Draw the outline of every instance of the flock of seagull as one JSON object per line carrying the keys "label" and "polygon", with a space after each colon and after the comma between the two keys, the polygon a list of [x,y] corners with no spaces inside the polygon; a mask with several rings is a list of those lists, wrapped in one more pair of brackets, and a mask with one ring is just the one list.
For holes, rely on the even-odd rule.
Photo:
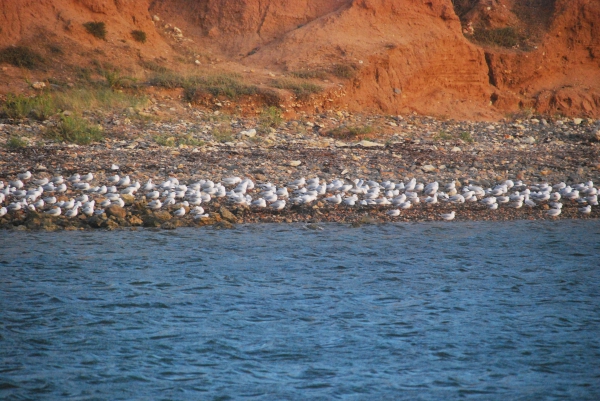
{"label": "flock of seagull", "polygon": [[[16,179],[7,183],[0,180],[0,218],[11,211],[38,211],[50,216],[77,217],[80,213],[89,216],[104,214],[106,208],[114,204],[124,207],[123,194],[145,199],[150,210],[171,209],[174,216],[181,217],[188,213],[195,219],[208,217],[201,205],[210,203],[213,198],[226,198],[230,203],[258,209],[263,208],[279,211],[290,205],[308,205],[320,200],[333,205],[344,205],[348,207],[376,205],[391,207],[387,214],[392,217],[399,216],[402,211],[422,202],[432,205],[440,203],[457,204],[471,202],[478,202],[492,210],[498,209],[501,205],[514,208],[528,207],[534,208],[545,202],[551,207],[544,213],[551,217],[559,216],[563,205],[561,201],[577,202],[579,213],[590,214],[593,206],[598,206],[598,190],[591,181],[570,186],[563,182],[553,185],[546,183],[526,186],[522,181],[507,180],[491,188],[469,185],[457,188],[455,180],[441,188],[437,181],[426,184],[418,182],[414,177],[407,182],[377,181],[357,179],[351,181],[336,179],[327,182],[317,177],[308,179],[301,178],[279,187],[270,182],[256,184],[248,178],[230,177],[217,182],[202,180],[185,184],[172,177],[159,184],[154,184],[151,178],[144,185],[128,176],[111,175],[103,185],[92,185],[95,177],[91,172],[83,175],[74,174],[66,179],[62,176],[34,178],[30,171],[17,174]],[[453,220],[456,214],[452,212],[438,215],[445,220]],[[56,197],[67,198],[71,198],[60,202]]]}

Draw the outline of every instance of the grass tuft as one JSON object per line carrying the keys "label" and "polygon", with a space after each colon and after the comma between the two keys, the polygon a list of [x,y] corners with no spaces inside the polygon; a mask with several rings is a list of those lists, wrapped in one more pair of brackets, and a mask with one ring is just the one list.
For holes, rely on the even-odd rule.
{"label": "grass tuft", "polygon": [[328,75],[326,71],[322,70],[297,70],[299,71],[294,71],[289,74],[296,78],[305,79],[326,79]]}
{"label": "grass tuft", "polygon": [[27,147],[28,143],[26,140],[18,136],[11,136],[7,141],[5,145],[6,148],[11,149],[18,149],[22,148]]}
{"label": "grass tuft", "polygon": [[216,141],[223,143],[226,142],[230,142],[234,140],[233,133],[232,135],[232,130],[229,128],[224,128],[218,127],[220,128],[214,128],[211,133]]}
{"label": "grass tuft", "polygon": [[141,30],[134,30],[130,32],[134,40],[141,43],[145,43],[147,38],[145,32]]}
{"label": "grass tuft", "polygon": [[0,63],[5,62],[14,66],[30,69],[34,69],[39,67],[45,63],[45,59],[40,54],[25,46],[18,46],[12,47],[12,46],[0,50]]}
{"label": "grass tuft", "polygon": [[259,119],[259,125],[263,128],[275,128],[282,124],[283,120],[280,109],[274,106],[271,106],[262,110]]}
{"label": "grass tuft", "polygon": [[498,46],[500,47],[511,48],[519,44],[523,39],[516,29],[512,27],[503,27],[505,28],[489,29],[476,29],[473,36],[473,40],[481,44]]}
{"label": "grass tuft", "polygon": [[58,141],[82,145],[86,145],[95,142],[100,141],[104,139],[103,133],[99,127],[91,124],[83,118],[76,116],[63,116],[57,126],[49,130],[47,134],[48,138]]}
{"label": "grass tuft", "polygon": [[338,139],[360,139],[367,136],[373,132],[373,127],[366,125],[368,126],[341,126],[333,129],[327,132],[326,135]]}
{"label": "grass tuft", "polygon": [[106,26],[104,22],[88,22],[83,24],[84,27],[87,31],[89,33],[95,37],[99,39],[106,40]]}
{"label": "grass tuft", "polygon": [[357,67],[353,64],[337,64],[333,66],[331,73],[336,76],[339,78],[346,79],[351,79],[355,77],[357,73]]}
{"label": "grass tuft", "polygon": [[322,92],[322,87],[313,83],[290,79],[282,79],[280,80],[273,81],[272,86],[276,88],[281,89],[291,90],[295,95],[297,99],[302,100],[306,100],[313,94]]}

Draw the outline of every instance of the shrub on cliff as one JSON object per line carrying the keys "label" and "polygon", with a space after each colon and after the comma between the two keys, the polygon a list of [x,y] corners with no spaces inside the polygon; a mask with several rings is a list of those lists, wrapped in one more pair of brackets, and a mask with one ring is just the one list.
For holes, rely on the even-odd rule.
{"label": "shrub on cliff", "polygon": [[95,37],[99,39],[105,40],[107,31],[106,32],[106,27],[104,22],[88,22],[83,24],[84,27],[87,31],[89,33]]}

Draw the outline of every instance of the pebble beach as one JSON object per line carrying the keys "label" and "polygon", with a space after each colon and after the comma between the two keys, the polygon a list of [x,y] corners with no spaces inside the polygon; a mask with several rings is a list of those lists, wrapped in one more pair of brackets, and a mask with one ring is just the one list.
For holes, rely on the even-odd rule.
{"label": "pebble beach", "polygon": [[[97,205],[106,201],[106,193],[97,190],[112,177],[129,177],[129,183],[114,188],[120,200],[89,215],[79,213],[71,217],[65,216],[66,208],[57,217],[48,212],[52,204],[8,208],[6,214],[0,218],[0,227],[7,229],[43,229],[47,230],[136,227],[169,228],[212,225],[225,228],[237,223],[274,222],[341,222],[355,225],[391,221],[420,221],[443,220],[442,215],[455,211],[455,220],[486,220],[599,218],[599,208],[585,198],[594,194],[594,183],[600,182],[600,121],[589,119],[513,118],[498,122],[472,122],[436,119],[417,115],[401,116],[352,115],[344,112],[333,112],[287,120],[275,127],[262,127],[258,119],[224,116],[219,113],[189,109],[165,119],[132,119],[123,114],[95,116],[105,135],[104,140],[87,145],[66,144],[44,139],[44,131],[53,124],[51,119],[43,123],[6,121],[0,125],[0,141],[6,141],[13,136],[26,137],[29,145],[16,149],[4,148],[0,155],[0,179],[4,184],[3,207],[18,200],[9,185],[28,170],[33,176],[23,182],[22,191],[35,191],[40,183],[62,175],[67,185],[65,192],[51,194],[59,204],[85,195]],[[243,190],[248,202],[231,196],[237,185],[225,186],[226,194],[201,203],[203,219],[192,216],[194,207],[184,196],[156,210],[149,207],[148,190],[125,190],[129,186],[147,184],[149,179],[157,186],[169,181],[185,187],[208,181],[217,184],[232,176],[253,184]],[[580,191],[580,196],[561,200],[561,214],[552,216],[552,200],[532,198],[536,206],[518,205],[513,198],[493,209],[481,201],[496,188],[509,182],[506,197],[523,192],[564,192],[566,187]],[[437,183],[440,197],[434,202],[421,190],[409,208],[396,210],[400,202],[391,202],[409,191],[405,188],[412,181],[426,189],[428,184]],[[265,193],[265,185],[289,189],[289,197],[279,197],[286,205],[277,211],[269,201],[264,208],[251,204]],[[310,202],[294,201],[309,184],[293,185],[299,180],[317,179],[326,187]],[[473,187],[485,191],[473,201],[452,201],[451,195],[472,192]],[[366,205],[359,188],[372,191],[376,182],[382,193]],[[72,176],[90,174],[89,187],[78,186]],[[164,200],[175,189],[161,187],[159,198]],[[352,196],[358,197],[352,206],[342,200]],[[35,201],[48,197],[49,193],[40,193]],[[356,126],[370,128],[357,133]],[[580,211],[590,205],[589,213]]]}

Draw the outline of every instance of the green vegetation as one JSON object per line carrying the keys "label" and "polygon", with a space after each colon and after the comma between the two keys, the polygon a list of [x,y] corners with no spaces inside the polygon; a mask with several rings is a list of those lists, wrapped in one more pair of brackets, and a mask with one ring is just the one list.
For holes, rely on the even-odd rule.
{"label": "green vegetation", "polygon": [[117,89],[130,88],[134,87],[137,81],[135,78],[127,76],[122,76],[118,70],[111,70],[105,69],[107,70],[101,70],[100,73],[105,79],[108,86],[112,89]]}
{"label": "green vegetation", "polygon": [[189,134],[188,135],[184,135],[176,137],[172,136],[171,137],[163,136],[157,136],[153,139],[157,144],[161,146],[172,147],[183,145],[197,147],[203,146],[206,143],[203,141],[195,138]]}
{"label": "green vegetation", "polygon": [[297,70],[299,71],[294,71],[289,74],[296,78],[305,79],[326,79],[328,75],[326,71],[322,70]]}
{"label": "green vegetation", "polygon": [[99,39],[106,40],[106,32],[107,34],[105,23],[103,22],[88,22],[83,24],[84,27],[87,31],[89,33],[95,37]]}
{"label": "green vegetation", "polygon": [[489,29],[476,29],[473,36],[473,40],[481,44],[488,45],[493,45],[501,47],[510,48],[519,44],[523,39],[516,29],[512,27],[503,27],[505,28]]}
{"label": "green vegetation", "polygon": [[169,73],[169,69],[153,61],[142,61],[138,64],[144,68],[157,73],[161,74],[165,74]]}
{"label": "green vegetation", "polygon": [[147,38],[145,32],[141,30],[134,30],[130,32],[134,40],[141,43],[145,43]]}
{"label": "green vegetation", "polygon": [[337,64],[333,66],[332,70],[332,74],[338,77],[339,78],[346,79],[350,79],[355,77],[357,73],[357,69],[355,65],[351,64]]}
{"label": "green vegetation", "polygon": [[298,80],[290,79],[281,79],[273,82],[272,86],[276,88],[281,89],[291,90],[299,100],[306,100],[313,94],[321,92],[322,88],[318,85],[314,84],[310,82],[306,82]]}
{"label": "green vegetation", "polygon": [[101,130],[97,125],[93,125],[81,117],[75,116],[62,116],[60,121],[57,126],[50,129],[47,134],[48,138],[58,141],[77,144],[84,145],[103,140],[104,138]]}
{"label": "green vegetation", "polygon": [[360,139],[372,133],[373,129],[371,126],[368,125],[364,126],[341,126],[333,129],[327,132],[327,135],[337,139]]}
{"label": "green vegetation", "polygon": [[180,75],[170,72],[156,74],[148,81],[152,85],[167,88],[183,88],[185,95],[186,101],[193,101],[203,94],[209,94],[213,96],[224,96],[230,99],[236,99],[242,96],[253,95],[259,92],[256,86],[243,83],[240,75],[231,73],[202,76],[186,76]]}
{"label": "green vegetation", "polygon": [[5,62],[14,66],[30,69],[40,68],[45,63],[45,59],[40,54],[25,46],[11,46],[0,50],[0,63]]}
{"label": "green vegetation", "polygon": [[229,128],[224,128],[220,127],[212,130],[212,134],[216,141],[224,143],[225,142],[229,142],[233,141],[233,137],[232,130]]}
{"label": "green vegetation", "polygon": [[465,131],[466,132],[461,132],[459,136],[461,140],[462,140],[467,143],[473,143],[474,141],[474,139],[470,133]]}
{"label": "green vegetation", "polygon": [[275,128],[279,126],[283,122],[283,118],[281,114],[281,110],[275,106],[271,106],[262,110],[259,119],[259,126],[266,128]]}
{"label": "green vegetation", "polygon": [[6,148],[13,149],[17,149],[26,147],[28,144],[28,142],[22,138],[18,136],[11,136],[7,141],[5,145]]}
{"label": "green vegetation", "polygon": [[439,133],[435,135],[433,139],[438,141],[445,140],[452,140],[453,138],[453,136],[451,134],[447,133],[444,131],[440,131]]}
{"label": "green vegetation", "polygon": [[107,88],[82,88],[59,92],[44,93],[38,96],[30,97],[20,95],[8,94],[7,99],[0,108],[0,115],[13,119],[22,119],[31,117],[42,121],[62,111],[69,110],[78,113],[92,109],[102,109],[107,110],[122,109],[139,106],[144,104],[148,101],[144,96],[113,91]]}

